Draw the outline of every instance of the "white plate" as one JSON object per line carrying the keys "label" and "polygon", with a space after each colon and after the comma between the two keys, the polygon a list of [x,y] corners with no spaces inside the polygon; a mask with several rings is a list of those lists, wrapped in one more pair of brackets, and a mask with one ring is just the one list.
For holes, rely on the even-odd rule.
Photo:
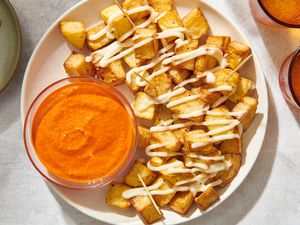
{"label": "white plate", "polygon": [[[23,82],[21,101],[21,112],[22,122],[31,103],[36,96],[41,91],[47,86],[56,81],[67,76],[64,71],[63,63],[73,49],[65,40],[62,36],[57,25],[59,20],[66,19],[81,20],[89,27],[99,22],[99,11],[104,8],[112,4],[112,0],[85,0],[76,5],[68,11],[54,23],[41,40],[34,52],[28,65]],[[268,114],[268,105],[267,90],[263,73],[260,65],[255,54],[253,59],[242,70],[242,74],[247,76],[256,81],[257,91],[259,98],[258,114],[253,123],[244,135],[243,142],[244,147],[243,164],[238,175],[230,185],[222,191],[221,200],[215,206],[210,208],[209,211],[220,204],[233,193],[245,178],[253,166],[261,148],[265,134]],[[104,203],[104,199],[106,188],[90,191],[75,191],[63,189],[50,184],[53,189],[65,200],[70,204],[85,214],[102,221],[113,224],[142,224],[134,210],[123,210],[108,206]],[[219,35],[230,35],[233,39],[250,45],[247,39],[236,25],[224,16],[218,11],[207,4],[196,0],[175,0],[175,4],[181,16],[186,14],[195,7],[200,6],[208,19],[213,33]],[[204,213],[194,207],[187,216],[182,216],[169,210],[163,210],[166,219],[163,224],[176,224],[186,222],[202,215]]]}

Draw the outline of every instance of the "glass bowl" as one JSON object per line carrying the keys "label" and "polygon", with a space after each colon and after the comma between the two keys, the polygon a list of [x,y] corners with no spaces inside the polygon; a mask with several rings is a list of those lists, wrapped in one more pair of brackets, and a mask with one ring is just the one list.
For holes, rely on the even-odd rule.
{"label": "glass bowl", "polygon": [[[92,78],[84,77],[73,77],[60,80],[52,84],[43,90],[35,99],[31,105],[27,113],[24,124],[23,131],[23,135],[25,147],[28,155],[33,165],[40,174],[49,181],[55,184],[65,188],[81,190],[87,189],[91,189],[102,186],[106,185],[115,180],[120,176],[131,163],[135,153],[137,145],[137,121],[132,108],[126,97],[121,94],[117,89],[107,84],[102,81]],[[82,83],[82,82],[94,84],[98,84],[102,88],[103,88],[115,97],[121,102],[128,113],[130,117],[132,123],[133,135],[130,149],[123,163],[117,169],[106,176],[100,179],[87,182],[78,182],[66,180],[59,177],[49,171],[43,164],[40,160],[36,153],[33,143],[32,138],[32,127],[34,118],[39,107],[48,96],[55,91],[67,85],[77,83]]]}

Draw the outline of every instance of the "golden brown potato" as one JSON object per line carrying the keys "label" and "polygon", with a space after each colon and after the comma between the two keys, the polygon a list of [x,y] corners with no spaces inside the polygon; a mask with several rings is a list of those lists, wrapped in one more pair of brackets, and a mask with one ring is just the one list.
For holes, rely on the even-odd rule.
{"label": "golden brown potato", "polygon": [[145,63],[145,60],[139,59],[136,58],[135,53],[134,51],[125,56],[123,58],[126,64],[131,68],[135,68],[140,66],[143,65],[144,61]]}
{"label": "golden brown potato", "polygon": [[[135,49],[135,57],[138,59],[151,59],[155,58],[158,52],[158,41],[157,39],[153,39],[152,41],[140,47]],[[153,29],[148,29],[145,28],[141,29],[137,29],[135,32],[135,36],[142,35],[144,36],[134,41],[135,45],[136,44],[148,38],[153,37],[156,35],[156,31]]]}
{"label": "golden brown potato", "polygon": [[244,112],[242,116],[238,117],[243,127],[243,129],[244,131],[248,129],[248,128],[252,122],[255,116],[257,107],[258,105],[258,100],[254,98],[246,96],[242,98],[240,102],[236,105],[234,107],[232,110],[232,112]]}
{"label": "golden brown potato", "polygon": [[[113,32],[116,38],[119,39],[126,33],[134,27],[126,16],[122,14],[122,15],[113,20],[112,24]],[[116,13],[122,13],[122,12],[119,7],[115,4],[112,5],[104,9],[100,12],[100,15],[103,19],[106,24],[111,16],[112,16]]]}
{"label": "golden brown potato", "polygon": [[197,58],[195,64],[195,72],[198,73],[204,72],[208,70],[210,70],[218,66],[218,61],[213,57],[209,55],[202,55]]}
{"label": "golden brown potato", "polygon": [[230,69],[221,69],[217,71],[214,74],[216,78],[216,82],[215,82],[214,86],[217,87],[225,85],[231,86],[233,89],[233,91],[220,91],[223,95],[227,96],[232,94],[234,90],[236,90],[237,87],[240,81],[240,74],[236,72],[229,76],[233,71]]}
{"label": "golden brown potato", "polygon": [[172,78],[173,83],[177,85],[188,78],[190,76],[191,72],[188,70],[176,68],[173,68],[168,71],[168,75]]}
{"label": "golden brown potato", "polygon": [[[123,9],[128,10],[143,6],[147,5],[147,1],[143,0],[125,0],[122,5],[122,8],[125,8]],[[144,11],[136,13],[130,15],[130,18],[134,21],[136,21],[142,19],[148,15],[149,15],[149,11]]]}
{"label": "golden brown potato", "polygon": [[166,158],[158,157],[151,157],[150,160],[151,165],[154,166],[160,166],[166,163],[167,159],[166,161]]}
{"label": "golden brown potato", "polygon": [[238,103],[241,99],[247,95],[251,95],[252,91],[255,89],[255,85],[253,81],[249,79],[242,77],[241,78],[239,83],[234,94],[230,96],[229,100],[235,103]]}
{"label": "golden brown potato", "polygon": [[84,55],[76,53],[77,52],[72,52],[71,54],[66,61],[65,60],[64,66],[66,73],[70,76],[94,76],[96,72],[96,69],[93,63],[89,62],[86,62],[85,57]]}
{"label": "golden brown potato", "polygon": [[147,224],[151,224],[159,220],[163,219],[163,215],[158,212],[148,196],[138,196],[131,199],[131,202],[133,206],[137,211],[142,220]]}
{"label": "golden brown potato", "polygon": [[173,198],[169,204],[169,207],[176,212],[182,214],[182,215],[186,215],[188,212],[193,203],[194,199],[194,197],[192,193],[190,192],[177,192],[175,196]]}
{"label": "golden brown potato", "polygon": [[173,0],[149,0],[149,4],[158,12],[171,11],[173,7]]}
{"label": "golden brown potato", "polygon": [[[241,143],[242,137],[239,138],[241,139],[236,138],[228,140],[223,141],[220,145],[220,150],[221,150],[223,154],[232,153],[242,153],[242,148]],[[238,133],[238,129],[236,127],[234,130],[234,133]]]}
{"label": "golden brown potato", "polygon": [[[175,192],[170,194],[164,195],[156,195],[155,194],[154,199],[158,206],[162,207],[168,204],[174,196],[175,194]],[[157,183],[159,179],[163,179],[164,181],[164,182],[160,187],[158,190],[164,190],[172,188],[172,187],[171,183],[162,176],[159,176],[153,184]]]}
{"label": "golden brown potato", "polygon": [[157,106],[158,105],[152,104],[149,105],[149,102],[153,101],[153,99],[145,93],[143,92],[138,92],[136,96],[136,98],[134,102],[134,107],[135,115],[140,118],[143,119],[148,120],[150,121],[154,119]]}
{"label": "golden brown potato", "polygon": [[[185,127],[183,128],[182,128],[174,130],[173,131],[174,134],[180,142],[182,144],[184,144],[184,134],[190,131],[190,127]],[[175,123],[176,124],[187,122],[188,121],[182,120],[178,119],[180,120],[176,120]]]}
{"label": "golden brown potato", "polygon": [[[178,13],[177,10],[173,10],[171,11],[167,11],[163,17],[158,20],[158,24],[161,30],[163,31],[168,29],[182,27],[182,23],[181,21]],[[167,38],[167,40],[168,42],[173,40],[177,38],[175,37],[169,37],[171,38]]]}
{"label": "golden brown potato", "polygon": [[84,47],[86,36],[85,26],[82,22],[78,21],[70,21],[64,20],[59,23],[60,30],[63,35],[67,40],[70,43],[76,47],[76,48],[81,49]]}
{"label": "golden brown potato", "polygon": [[201,94],[201,98],[205,100],[206,101],[208,105],[213,105],[218,99],[222,97],[222,94],[219,92],[211,92],[207,89],[209,89],[209,86],[202,86],[199,88],[194,88],[193,87],[192,92],[196,94],[198,93]]}
{"label": "golden brown potato", "polygon": [[[190,152],[196,151],[197,152],[204,155],[211,153],[213,150],[213,146],[209,141],[209,137],[207,136],[203,137],[199,137],[197,136],[206,132],[200,129],[199,130],[195,130],[188,132],[184,134],[184,145],[185,151]],[[192,149],[192,144],[198,143],[202,143],[207,142],[207,145],[201,147],[193,148]]]}
{"label": "golden brown potato", "polygon": [[144,92],[150,96],[155,97],[159,96],[166,93],[171,90],[172,85],[171,78],[165,73],[163,73],[153,78],[149,81],[145,87]]}
{"label": "golden brown potato", "polygon": [[224,52],[225,52],[228,46],[231,41],[231,37],[227,36],[209,36],[206,41],[206,46],[215,47],[220,49]]}
{"label": "golden brown potato", "polygon": [[205,210],[207,209],[215,203],[220,199],[219,195],[216,191],[216,190],[211,187],[210,187],[199,196],[195,198],[196,203],[197,203],[201,210]]}
{"label": "golden brown potato", "polygon": [[96,51],[112,42],[114,40],[107,38],[107,36],[105,34],[101,37],[96,40],[91,40],[91,36],[96,34],[102,30],[105,26],[105,25],[106,24],[102,23],[93,28],[88,31],[87,32],[87,46],[90,51]]}
{"label": "golden brown potato", "polygon": [[156,149],[156,151],[169,152],[176,152],[180,150],[181,145],[179,141],[172,131],[166,130],[168,131],[156,132],[152,133],[152,135],[150,141],[151,144],[168,143],[170,143],[169,144],[163,147]]}
{"label": "golden brown potato", "polygon": [[199,39],[206,34],[207,34],[210,28],[206,18],[203,13],[199,8],[195,8],[192,12],[183,17],[182,22],[185,28],[186,27],[188,30],[188,32],[192,39]]}
{"label": "golden brown potato", "polygon": [[150,145],[151,134],[149,129],[144,127],[139,126],[138,129],[138,146],[142,148],[146,148],[149,144]]}
{"label": "golden brown potato", "polygon": [[97,75],[100,79],[101,78],[107,83],[115,85],[118,85],[123,83],[125,79],[126,74],[121,60],[117,60],[109,64],[107,67],[101,68],[97,71]]}
{"label": "golden brown potato", "polygon": [[154,125],[157,125],[165,121],[172,119],[172,111],[171,111],[164,105],[162,104],[158,106],[157,113],[155,117]]}
{"label": "golden brown potato", "polygon": [[[177,55],[192,51],[198,48],[199,43],[198,40],[192,40],[190,43],[181,47],[176,50],[176,55]],[[195,63],[195,59],[192,59],[188,61],[177,65],[177,68],[179,68],[193,71],[195,67],[194,68]]]}
{"label": "golden brown potato", "polygon": [[145,165],[138,161],[136,161],[134,165],[124,179],[124,182],[128,185],[132,187],[141,187],[143,186],[138,177],[138,173],[147,186],[151,185],[156,178],[157,176],[157,174],[148,169]]}
{"label": "golden brown potato", "polygon": [[243,44],[235,41],[232,41],[228,46],[226,50],[227,55],[226,58],[228,65],[229,68],[234,69],[246,58],[251,54],[251,48],[246,45]]}
{"label": "golden brown potato", "polygon": [[110,187],[107,192],[105,201],[107,204],[121,208],[129,208],[131,205],[130,200],[122,197],[122,193],[127,190],[131,188],[130,187],[126,185],[114,182],[110,184]]}

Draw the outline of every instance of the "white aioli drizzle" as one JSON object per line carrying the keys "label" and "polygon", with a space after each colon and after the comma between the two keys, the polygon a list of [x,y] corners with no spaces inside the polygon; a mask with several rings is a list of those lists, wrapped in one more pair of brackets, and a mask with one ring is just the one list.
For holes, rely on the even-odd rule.
{"label": "white aioli drizzle", "polygon": [[187,102],[195,100],[201,97],[201,95],[199,94],[195,94],[197,95],[193,95],[181,98],[180,99],[169,102],[166,106],[168,107],[166,108],[171,108],[184,103]]}
{"label": "white aioli drizzle", "polygon": [[229,85],[220,85],[222,86],[217,86],[219,87],[209,89],[210,92],[214,92],[225,91],[231,91],[235,89],[231,86]]}
{"label": "white aioli drizzle", "polygon": [[238,140],[240,137],[240,135],[238,134],[224,134],[226,135],[221,135],[214,137],[209,138],[209,140],[204,142],[193,143],[191,146],[193,148],[197,148],[206,146],[206,145],[221,141],[233,139],[237,138]]}

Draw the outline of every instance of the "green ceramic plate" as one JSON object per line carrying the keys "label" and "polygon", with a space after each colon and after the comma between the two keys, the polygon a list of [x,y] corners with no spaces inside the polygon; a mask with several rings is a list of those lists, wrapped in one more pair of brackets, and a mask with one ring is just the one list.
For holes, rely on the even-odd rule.
{"label": "green ceramic plate", "polygon": [[0,92],[4,89],[14,74],[20,57],[21,51],[21,33],[18,19],[16,13],[11,5],[8,0],[0,0]]}

